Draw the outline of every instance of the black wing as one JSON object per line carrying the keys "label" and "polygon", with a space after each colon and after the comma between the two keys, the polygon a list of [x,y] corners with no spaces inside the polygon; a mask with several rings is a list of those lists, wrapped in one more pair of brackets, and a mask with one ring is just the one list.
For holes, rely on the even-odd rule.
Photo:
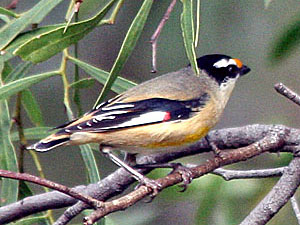
{"label": "black wing", "polygon": [[90,132],[105,132],[120,129],[144,125],[164,122],[184,120],[190,118],[192,113],[199,112],[209,99],[209,95],[205,92],[200,98],[186,101],[172,100],[161,98],[154,98],[133,102],[126,103],[118,102],[109,105],[105,104],[100,107],[96,107],[96,109],[89,113],[84,115],[83,117],[67,125],[57,133]]}

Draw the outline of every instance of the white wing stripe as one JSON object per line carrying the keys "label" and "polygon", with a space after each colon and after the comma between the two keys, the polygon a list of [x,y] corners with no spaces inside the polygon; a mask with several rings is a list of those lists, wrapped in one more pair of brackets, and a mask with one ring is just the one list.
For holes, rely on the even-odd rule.
{"label": "white wing stripe", "polygon": [[103,129],[112,129],[117,128],[128,127],[132,126],[145,124],[150,123],[159,122],[164,120],[166,113],[167,112],[161,111],[152,111],[154,112],[149,112],[141,115],[130,120],[115,126],[100,128]]}
{"label": "white wing stripe", "polygon": [[104,107],[100,110],[105,111],[119,109],[130,108],[134,107],[134,104],[123,104],[119,105],[115,105],[108,107]]}
{"label": "white wing stripe", "polygon": [[124,114],[129,112],[124,110],[123,111],[119,110],[121,111],[115,111],[104,113],[99,115],[93,116],[93,118],[100,121],[104,119],[107,119],[105,118],[113,115]]}

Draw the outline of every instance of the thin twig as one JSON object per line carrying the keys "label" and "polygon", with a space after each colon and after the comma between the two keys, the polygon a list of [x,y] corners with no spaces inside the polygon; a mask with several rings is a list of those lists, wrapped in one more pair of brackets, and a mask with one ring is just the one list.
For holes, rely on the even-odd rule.
{"label": "thin twig", "polygon": [[290,163],[277,183],[272,189],[264,198],[251,212],[242,222],[240,225],[265,225],[288,201],[295,193],[300,183],[300,157],[295,157]]}
{"label": "thin twig", "polygon": [[[277,149],[281,147],[285,142],[285,137],[289,131],[286,130],[278,130],[272,132],[262,140],[246,147],[241,148],[222,152],[220,156],[217,156],[202,165],[190,169],[191,171],[191,175],[193,179],[198,178],[214,170],[218,167],[246,160],[262,153],[271,149]],[[139,201],[148,195],[152,193],[152,190],[143,185],[138,188],[125,196],[124,196],[109,202],[104,202],[104,207],[99,210],[94,211],[90,216],[84,218],[84,225],[91,225],[97,221],[101,218],[113,212],[126,209]],[[160,186],[162,191],[166,187],[172,186],[179,183],[183,181],[182,177],[179,171],[162,178],[155,180]]]}
{"label": "thin twig", "polygon": [[276,176],[281,176],[283,172],[287,167],[282,167],[278,168],[265,169],[253,170],[244,170],[246,171],[238,170],[231,170],[220,168],[218,168],[211,173],[221,176],[227,181],[234,179],[243,179],[248,178],[246,179],[253,178],[264,178]]}
{"label": "thin twig", "polygon": [[53,182],[49,180],[45,179],[25,173],[20,173],[4,170],[0,170],[0,177],[10,178],[13,179],[27,181],[33,183],[53,189],[61,192],[72,197],[82,201],[88,204],[92,207],[95,208],[99,208],[103,206],[103,202],[99,201],[98,200],[86,195],[80,193],[72,189],[60,184]]}
{"label": "thin twig", "polygon": [[157,49],[157,41],[160,34],[166,22],[169,18],[170,14],[172,11],[176,3],[176,0],[172,0],[172,1],[166,11],[157,28],[151,37],[150,42],[152,45],[152,68],[151,72],[154,73],[158,72],[157,71],[156,57]]}
{"label": "thin twig", "polygon": [[300,96],[296,93],[287,87],[282,83],[278,83],[274,85],[275,90],[279,93],[284,96],[298,105],[300,105]]}
{"label": "thin twig", "polygon": [[299,206],[295,197],[295,196],[296,195],[292,196],[290,200],[292,205],[293,210],[297,219],[299,225],[300,225],[300,210]]}

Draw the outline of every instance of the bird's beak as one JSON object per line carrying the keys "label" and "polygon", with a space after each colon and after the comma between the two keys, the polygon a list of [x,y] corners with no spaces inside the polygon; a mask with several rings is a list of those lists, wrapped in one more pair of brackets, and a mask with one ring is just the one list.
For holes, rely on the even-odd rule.
{"label": "bird's beak", "polygon": [[240,70],[240,76],[242,76],[250,72],[252,70],[250,68],[245,65],[244,64]]}

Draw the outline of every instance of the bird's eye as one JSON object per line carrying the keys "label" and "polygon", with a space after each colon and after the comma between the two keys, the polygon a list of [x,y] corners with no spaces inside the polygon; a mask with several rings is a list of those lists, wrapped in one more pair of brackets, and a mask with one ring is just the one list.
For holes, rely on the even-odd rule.
{"label": "bird's eye", "polygon": [[233,72],[234,70],[234,66],[231,65],[227,67],[227,68],[229,72]]}
{"label": "bird's eye", "polygon": [[227,68],[228,72],[232,74],[237,72],[237,68],[238,69],[235,65],[231,65],[227,66]]}

